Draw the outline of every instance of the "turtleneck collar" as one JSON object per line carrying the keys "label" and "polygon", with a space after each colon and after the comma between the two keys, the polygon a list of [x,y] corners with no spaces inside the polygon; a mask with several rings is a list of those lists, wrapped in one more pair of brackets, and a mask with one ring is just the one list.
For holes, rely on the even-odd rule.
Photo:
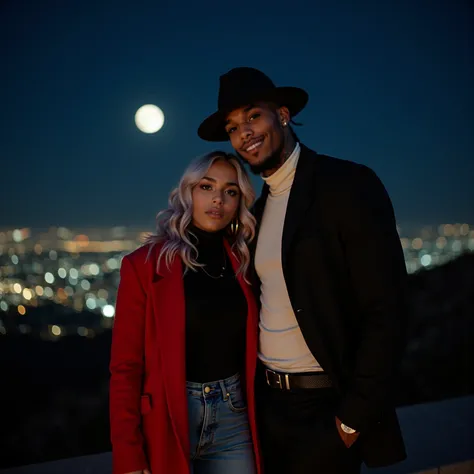
{"label": "turtleneck collar", "polygon": [[271,175],[267,177],[262,177],[269,186],[271,196],[277,196],[282,195],[290,190],[293,183],[295,173],[300,153],[300,144],[297,142],[293,151],[289,157],[281,167]]}
{"label": "turtleneck collar", "polygon": [[212,247],[220,249],[223,241],[224,229],[216,232],[211,232],[205,231],[199,228],[192,223],[188,227],[189,232],[193,234],[196,238],[191,237],[194,244],[195,243],[197,247],[203,248],[203,247],[207,248]]}

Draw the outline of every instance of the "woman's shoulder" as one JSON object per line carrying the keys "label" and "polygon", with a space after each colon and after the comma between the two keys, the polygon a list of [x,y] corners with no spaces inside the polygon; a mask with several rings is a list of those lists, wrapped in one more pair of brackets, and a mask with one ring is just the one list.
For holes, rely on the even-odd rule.
{"label": "woman's shoulder", "polygon": [[163,245],[162,241],[155,243],[148,243],[144,244],[133,251],[127,254],[123,258],[123,260],[127,260],[134,267],[136,271],[144,270],[150,266],[153,268],[155,268],[159,253]]}

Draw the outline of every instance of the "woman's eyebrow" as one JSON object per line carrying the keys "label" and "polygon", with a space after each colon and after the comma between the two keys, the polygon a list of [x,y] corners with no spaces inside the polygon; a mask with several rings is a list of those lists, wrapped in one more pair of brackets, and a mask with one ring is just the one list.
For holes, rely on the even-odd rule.
{"label": "woman's eyebrow", "polygon": [[[201,179],[205,179],[214,183],[218,182],[215,179],[211,177],[205,176]],[[228,182],[227,181],[226,186],[234,186],[238,187],[238,184],[234,182]]]}

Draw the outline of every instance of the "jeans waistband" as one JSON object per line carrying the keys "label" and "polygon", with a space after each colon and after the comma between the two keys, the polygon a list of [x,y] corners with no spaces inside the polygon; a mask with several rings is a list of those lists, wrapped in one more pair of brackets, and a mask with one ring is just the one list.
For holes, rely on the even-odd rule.
{"label": "jeans waistband", "polygon": [[186,387],[188,391],[197,392],[208,395],[209,394],[216,393],[216,391],[221,391],[224,398],[226,398],[227,393],[234,388],[240,384],[240,374],[238,373],[232,376],[225,379],[209,382],[203,383],[199,383],[188,381],[186,383]]}

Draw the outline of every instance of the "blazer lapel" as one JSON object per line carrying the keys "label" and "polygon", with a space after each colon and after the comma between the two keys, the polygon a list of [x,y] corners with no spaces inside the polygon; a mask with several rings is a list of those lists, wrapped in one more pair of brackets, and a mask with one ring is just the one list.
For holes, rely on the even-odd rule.
{"label": "blazer lapel", "polygon": [[296,230],[301,222],[304,218],[307,209],[312,200],[312,185],[314,185],[313,177],[314,167],[314,160],[311,154],[315,154],[303,145],[301,145],[301,149],[293,184],[291,189],[285,217],[282,241],[282,265],[285,269],[287,256]]}
{"label": "blazer lapel", "polygon": [[185,343],[185,300],[183,280],[182,261],[177,255],[169,271],[163,261],[159,274],[156,274],[152,292],[154,315],[157,323],[159,348],[167,402],[174,432],[182,450],[183,455],[188,459],[189,453],[189,435],[186,390]]}

